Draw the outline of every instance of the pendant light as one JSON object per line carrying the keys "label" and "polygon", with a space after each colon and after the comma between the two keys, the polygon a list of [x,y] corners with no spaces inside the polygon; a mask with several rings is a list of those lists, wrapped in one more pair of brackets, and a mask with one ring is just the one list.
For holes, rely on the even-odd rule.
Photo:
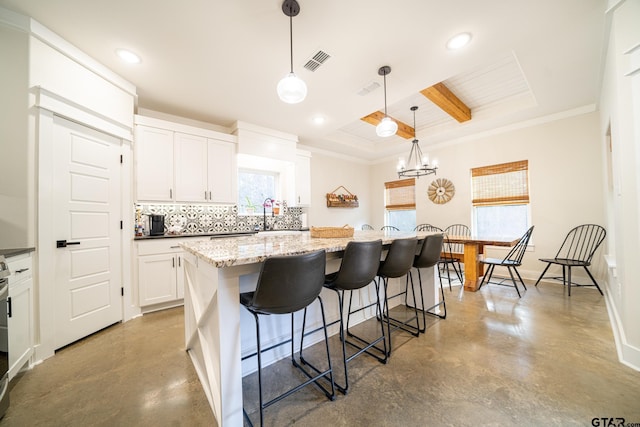
{"label": "pendant light", "polygon": [[416,106],[412,106],[410,111],[413,111],[414,118],[413,122],[414,132],[414,138],[412,142],[412,145],[407,162],[402,157],[399,161],[397,168],[399,178],[408,177],[418,177],[432,174],[436,174],[437,167],[437,163],[434,159],[433,164],[429,164],[428,156],[424,155],[420,149],[418,140],[415,134],[416,125],[415,124],[415,111],[419,108]]}
{"label": "pendant light", "polygon": [[293,47],[292,24],[292,17],[297,16],[300,11],[300,6],[296,0],[285,0],[282,5],[282,9],[285,15],[290,18],[290,71],[285,77],[281,79],[277,86],[278,97],[284,102],[292,104],[298,103],[304,100],[307,94],[307,87],[304,81],[297,77],[293,70]]}
{"label": "pendant light", "polygon": [[398,127],[397,123],[394,120],[387,116],[386,81],[386,77],[391,71],[391,66],[384,66],[379,68],[378,74],[383,76],[384,80],[384,113],[385,117],[381,121],[376,127],[376,134],[381,137],[388,137],[396,134]]}

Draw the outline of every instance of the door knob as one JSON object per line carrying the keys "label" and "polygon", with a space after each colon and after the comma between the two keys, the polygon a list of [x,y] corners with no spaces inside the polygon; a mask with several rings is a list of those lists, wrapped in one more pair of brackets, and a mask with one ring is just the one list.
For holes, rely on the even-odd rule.
{"label": "door knob", "polygon": [[56,248],[63,248],[68,246],[69,245],[80,245],[80,242],[68,242],[65,240],[57,240],[56,243]]}

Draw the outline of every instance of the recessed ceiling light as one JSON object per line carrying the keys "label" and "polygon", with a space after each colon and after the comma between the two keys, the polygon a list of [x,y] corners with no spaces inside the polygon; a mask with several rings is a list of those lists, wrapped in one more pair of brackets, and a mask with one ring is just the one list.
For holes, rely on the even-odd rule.
{"label": "recessed ceiling light", "polygon": [[322,116],[315,116],[313,119],[314,124],[319,125],[320,125],[324,124],[325,120],[326,119]]}
{"label": "recessed ceiling light", "polygon": [[141,58],[136,54],[126,49],[123,49],[119,48],[121,49],[116,49],[116,53],[123,61],[128,62],[126,63],[136,64],[141,62]]}
{"label": "recessed ceiling light", "polygon": [[453,50],[459,49],[467,45],[470,41],[472,37],[470,33],[467,32],[456,35],[449,40],[446,45],[448,49]]}

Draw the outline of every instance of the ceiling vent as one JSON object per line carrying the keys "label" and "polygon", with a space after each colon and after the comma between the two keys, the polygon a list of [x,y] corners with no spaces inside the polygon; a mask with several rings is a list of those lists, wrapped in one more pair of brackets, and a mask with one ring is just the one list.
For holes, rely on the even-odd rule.
{"label": "ceiling vent", "polygon": [[363,96],[364,96],[370,93],[380,87],[380,83],[373,81],[366,86],[360,89],[357,93],[358,95]]}
{"label": "ceiling vent", "polygon": [[303,68],[305,68],[313,72],[314,72],[331,57],[331,56],[324,51],[320,50],[312,56],[306,63]]}

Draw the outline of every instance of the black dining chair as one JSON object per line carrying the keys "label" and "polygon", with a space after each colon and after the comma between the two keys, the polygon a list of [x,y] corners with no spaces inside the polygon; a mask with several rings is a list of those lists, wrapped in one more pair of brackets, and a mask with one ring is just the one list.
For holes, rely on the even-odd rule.
{"label": "black dining chair", "polygon": [[381,227],[381,231],[399,231],[399,228],[398,228],[394,226],[390,226],[389,225]]}
{"label": "black dining chair", "polygon": [[418,224],[414,229],[414,231],[434,232],[444,232],[441,228],[434,226],[430,224]]}
{"label": "black dining chair", "polygon": [[428,224],[420,224],[413,230],[418,231],[438,233],[444,233],[444,241],[442,248],[441,255],[437,267],[440,281],[442,280],[442,276],[446,268],[448,282],[450,291],[452,290],[450,265],[452,266],[457,277],[462,285],[464,282],[462,276],[462,271],[460,267],[456,268],[456,263],[459,265],[458,259],[453,257],[452,245],[448,240],[446,234],[442,228]]}
{"label": "black dining chair", "polygon": [[[378,320],[387,324],[387,355],[390,356],[392,348],[391,326],[393,322],[393,330],[401,329],[415,336],[419,336],[420,328],[417,307],[413,308],[415,315],[405,320],[400,320],[396,318],[392,318],[389,313],[389,300],[406,294],[409,284],[405,282],[405,290],[393,295],[389,295],[389,291],[388,282],[390,278],[398,278],[407,276],[407,281],[411,281],[411,290],[415,302],[415,290],[413,282],[410,278],[409,273],[413,265],[417,247],[417,238],[394,239],[391,244],[384,260],[380,262],[377,274],[377,281],[379,285],[381,280],[384,291],[383,316]],[[416,326],[409,324],[415,320]]]}
{"label": "black dining chair", "polygon": [[[449,236],[458,236],[471,237],[471,232],[469,227],[463,224],[454,224],[444,228],[445,236],[445,243],[446,249],[445,254],[446,260],[447,270],[451,264],[457,277],[462,285],[464,285],[462,265],[459,258],[464,252],[464,245],[460,243],[451,243],[449,240]],[[450,291],[451,289],[451,282],[449,282]],[[448,252],[450,256],[446,256],[446,252]]]}
{"label": "black dining chair", "polygon": [[[568,287],[568,296],[571,296],[571,285],[578,286],[591,286],[572,282],[572,274],[571,269],[574,267],[582,267],[587,273],[593,284],[602,296],[603,293],[597,282],[589,270],[593,256],[606,237],[606,230],[601,226],[594,224],[584,224],[576,227],[569,231],[554,258],[544,258],[539,260],[548,264],[545,268],[535,284],[536,287],[543,278],[558,280],[562,280],[563,285]],[[543,277],[551,265],[558,265],[562,267],[562,276],[557,276]]]}
{"label": "black dining chair", "polygon": [[499,282],[490,282],[493,273],[496,266],[507,267],[511,280],[520,298],[521,294],[513,274],[515,272],[520,282],[526,291],[526,286],[519,273],[517,267],[521,267],[522,259],[526,250],[528,242],[533,232],[534,226],[532,226],[519,240],[518,242],[503,259],[489,258],[479,261],[482,263],[488,265],[488,269],[483,277],[478,290],[486,283],[498,284],[502,284],[508,279],[504,279]]}
{"label": "black dining chair", "polygon": [[[380,322],[380,335],[372,340],[367,340],[354,334],[349,327],[350,316],[370,307],[370,305],[352,309],[353,293],[367,286],[373,282],[375,286],[376,300],[375,304],[377,317],[382,315],[382,308],[378,283],[374,281],[379,267],[382,250],[382,241],[351,241],[346,246],[339,270],[325,276],[325,287],[336,292],[338,299],[338,305],[340,313],[340,336],[344,369],[344,385],[335,384],[339,391],[346,395],[349,387],[348,370],[347,364],[355,358],[365,353],[373,357],[381,363],[387,363],[387,352],[384,325]],[[344,300],[345,292],[349,292],[349,302],[346,325],[344,318]],[[346,344],[358,350],[347,357]],[[351,336],[351,340],[346,338]]]}
{"label": "black dining chair", "polygon": [[361,226],[361,230],[374,230],[374,229],[371,225],[367,224],[364,224]]}
{"label": "black dining chair", "polygon": [[[320,295],[325,279],[326,252],[322,250],[300,255],[272,257],[266,259],[262,265],[255,291],[240,293],[240,303],[254,316],[256,327],[257,352],[241,358],[244,360],[257,355],[258,369],[258,380],[260,415],[260,426],[264,421],[264,409],[308,385],[314,382],[331,401],[335,399],[335,391],[324,308]],[[328,368],[321,370],[312,365],[308,361],[301,358],[301,364],[296,361],[294,355],[294,313],[304,309],[306,319],[307,307],[318,299],[321,309]],[[306,381],[296,386],[264,403],[261,353],[291,342],[291,362],[307,377]],[[259,315],[277,315],[279,314],[291,314],[291,338],[263,350],[261,344]],[[325,379],[330,383],[330,390],[324,387],[318,380]],[[310,372],[303,368],[302,364],[309,366],[314,371]],[[245,419],[251,423],[247,413],[243,410]]]}

